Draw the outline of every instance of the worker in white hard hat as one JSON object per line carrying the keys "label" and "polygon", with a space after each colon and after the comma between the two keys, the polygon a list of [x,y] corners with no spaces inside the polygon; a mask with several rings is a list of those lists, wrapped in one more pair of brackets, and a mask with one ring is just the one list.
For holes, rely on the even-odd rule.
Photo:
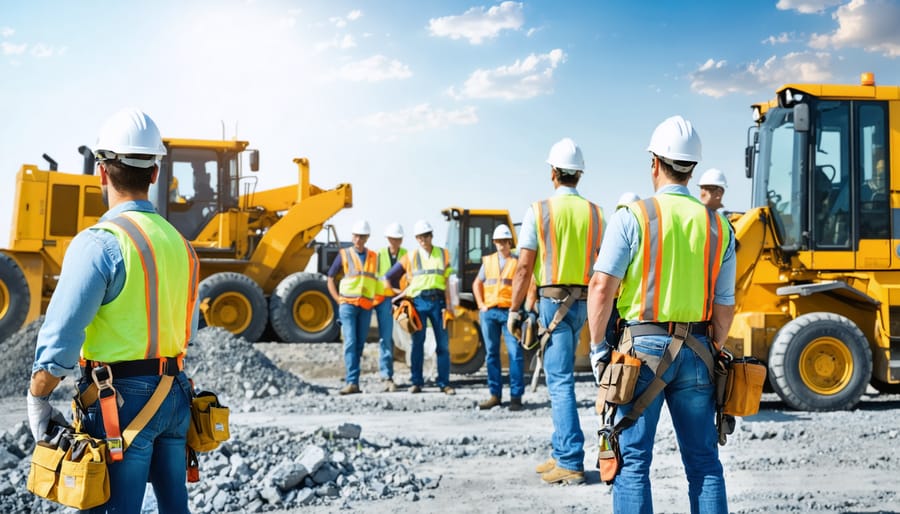
{"label": "worker in white hard hat", "polygon": [[455,395],[455,390],[449,383],[450,364],[449,345],[446,323],[452,319],[450,292],[448,286],[448,280],[453,271],[448,250],[437,246],[433,245],[433,228],[427,220],[419,220],[414,225],[414,234],[420,247],[411,251],[399,259],[386,275],[389,280],[396,280],[406,274],[409,284],[405,291],[406,296],[412,298],[414,306],[422,322],[422,328],[412,334],[410,354],[411,382],[409,392],[415,394],[422,392],[424,381],[423,373],[425,332],[428,325],[425,319],[430,320],[434,334],[436,345],[435,353],[437,362],[437,385],[440,391],[448,395]]}
{"label": "worker in white hard hat", "polygon": [[389,280],[385,276],[389,269],[408,252],[401,247],[403,238],[403,228],[399,223],[395,222],[388,225],[383,233],[389,244],[378,251],[378,264],[376,274],[378,278],[374,302],[379,334],[379,371],[382,379],[384,392],[394,392],[398,389],[393,379],[393,305],[392,300],[401,290],[400,279]]}
{"label": "worker in white hard hat", "polygon": [[[597,408],[602,420],[599,461],[602,481],[613,481],[613,511],[619,513],[650,512],[653,508],[649,475],[657,426],[664,401],[668,406],[689,485],[688,493],[693,512],[728,512],[723,470],[717,451],[721,433],[717,429],[712,365],[730,328],[734,312],[735,242],[725,217],[711,210],[690,194],[687,185],[701,157],[701,141],[691,122],[678,115],[664,120],[654,131],[650,141],[650,175],[656,195],[617,210],[612,216],[591,279],[588,302],[588,321],[591,337],[591,363],[599,384],[614,383],[613,366],[607,368],[612,348],[624,354],[632,353],[642,361],[632,400],[614,407],[599,397]],[[623,321],[621,341],[609,341],[605,335],[616,291],[620,291],[616,307]],[[607,451],[607,442],[618,440],[621,467],[614,467],[615,451]]]}
{"label": "worker in white hard hat", "polygon": [[518,411],[523,409],[522,397],[525,389],[524,374],[524,358],[523,349],[507,327],[507,323],[512,294],[512,279],[518,263],[518,257],[511,252],[514,240],[510,228],[505,224],[499,224],[494,230],[492,236],[493,243],[497,251],[482,258],[482,265],[472,285],[473,294],[480,313],[480,326],[487,353],[486,361],[488,386],[490,398],[478,404],[479,409],[485,410],[502,405],[502,393],[503,385],[500,355],[501,334],[505,342],[508,356],[510,393],[509,411]]}
{"label": "worker in white hard hat", "polygon": [[723,172],[715,168],[711,168],[702,174],[698,182],[700,189],[700,201],[709,208],[717,211],[723,207],[723,196],[727,187],[727,181]]}
{"label": "worker in white hard hat", "polygon": [[[77,374],[77,400],[75,409],[82,431],[97,439],[105,439],[107,462],[99,464],[108,472],[108,501],[95,507],[98,512],[140,512],[145,484],[151,483],[160,508],[168,512],[188,512],[186,443],[190,423],[191,385],[182,368],[186,350],[197,329],[198,259],[190,244],[154,208],[147,195],[160,174],[158,162],[167,153],[155,121],[138,109],[123,109],[107,119],[100,130],[95,149],[96,169],[109,210],[91,227],[77,234],[68,246],[60,276],[38,335],[27,401],[29,425],[36,441],[49,441],[67,421],[48,400],[63,375]],[[150,418],[136,433],[130,425],[146,405]]]}
{"label": "worker in white hard hat", "polygon": [[[365,246],[371,233],[369,222],[360,219],[351,227],[352,246],[339,250],[327,274],[327,286],[330,294],[339,305],[339,316],[344,345],[345,375],[345,386],[338,391],[340,395],[359,394],[360,362],[371,321],[372,311],[378,282],[377,275],[378,255]],[[335,283],[340,278],[339,288]]]}
{"label": "worker in white hard hat", "polygon": [[514,277],[508,323],[509,332],[514,332],[521,319],[520,309],[525,301],[532,276],[538,290],[540,323],[547,331],[547,336],[541,338],[538,354],[543,363],[551,404],[551,413],[554,429],[551,441],[552,457],[535,468],[545,483],[582,483],[584,479],[584,436],[580,425],[574,387],[574,366],[575,352],[586,317],[585,296],[590,273],[590,262],[600,246],[604,222],[602,209],[579,194],[576,187],[585,169],[582,152],[572,139],[564,138],[553,145],[546,161],[549,165],[549,178],[556,192],[550,198],[533,203],[525,212],[520,233],[518,263]]}

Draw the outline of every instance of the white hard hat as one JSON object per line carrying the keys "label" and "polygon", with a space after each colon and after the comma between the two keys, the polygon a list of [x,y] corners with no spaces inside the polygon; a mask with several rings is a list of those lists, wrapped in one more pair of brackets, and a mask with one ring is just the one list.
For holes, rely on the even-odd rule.
{"label": "white hard hat", "polygon": [[[674,161],[683,161],[695,163],[701,161],[701,141],[691,122],[678,115],[666,119],[656,127],[653,133],[647,150],[658,156],[668,160],[667,164],[672,165]],[[678,172],[687,173],[693,170],[693,165],[685,166],[674,164],[673,169]]]}
{"label": "white hard hat", "polygon": [[398,222],[393,222],[387,226],[384,233],[385,237],[394,238],[404,238],[403,228]]}
{"label": "white hard hat", "polygon": [[581,149],[578,146],[571,138],[563,138],[552,146],[547,159],[547,163],[563,172],[571,172],[568,174],[573,174],[577,171],[584,171],[584,161]]}
{"label": "white hard hat", "polygon": [[414,225],[414,235],[417,236],[424,234],[433,232],[433,228],[429,222],[425,220],[418,220]]}
{"label": "white hard hat", "polygon": [[621,207],[640,200],[641,198],[636,193],[630,192],[624,192],[620,197],[617,202],[616,207],[617,208]]}
{"label": "white hard hat", "polygon": [[494,229],[492,239],[497,240],[512,239],[513,237],[509,227],[505,224],[500,224]]}
{"label": "white hard hat", "polygon": [[[160,158],[166,154],[166,150],[155,122],[145,113],[137,109],[128,108],[119,111],[106,120],[100,129],[94,153],[97,158],[103,160],[117,160],[127,165],[142,168],[148,168],[154,165]],[[135,155],[149,155],[151,158],[136,158]]]}
{"label": "white hard hat", "polygon": [[703,173],[699,180],[699,186],[717,186],[727,190],[727,181],[723,172],[718,169],[712,168]]}
{"label": "white hard hat", "polygon": [[355,222],[351,230],[351,233],[357,235],[363,235],[368,236],[371,232],[369,223],[365,220],[359,220]]}

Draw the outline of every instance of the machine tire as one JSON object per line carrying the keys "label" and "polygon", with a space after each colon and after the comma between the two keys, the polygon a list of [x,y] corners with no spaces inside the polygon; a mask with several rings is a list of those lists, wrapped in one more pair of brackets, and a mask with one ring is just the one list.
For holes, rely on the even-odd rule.
{"label": "machine tire", "polygon": [[207,306],[205,312],[201,312],[200,326],[219,326],[250,342],[257,342],[265,329],[267,321],[266,299],[262,290],[255,282],[245,275],[233,272],[222,272],[211,275],[199,283],[198,301]]}
{"label": "machine tire", "polygon": [[870,383],[879,393],[893,395],[900,394],[900,383],[889,383],[873,378]]}
{"label": "machine tire", "polygon": [[463,362],[455,362],[451,360],[450,369],[451,373],[468,375],[473,374],[480,370],[484,364],[486,356],[486,350],[480,328],[477,323],[472,323],[475,324],[479,339],[479,344],[473,355],[467,360]]}
{"label": "machine tire", "polygon": [[333,342],[339,340],[340,330],[338,319],[338,306],[329,293],[325,277],[319,273],[298,272],[288,276],[281,281],[271,295],[269,305],[269,315],[272,327],[284,342]]}
{"label": "machine tire", "polygon": [[10,256],[4,253],[0,253],[0,341],[4,341],[22,327],[27,317],[30,305],[30,292],[26,278],[18,263]]}
{"label": "machine tire", "polygon": [[770,349],[768,366],[770,379],[776,392],[790,408],[809,411],[827,411],[851,409],[858,403],[870,380],[872,369],[872,355],[866,338],[857,326],[848,318],[834,313],[817,312],[802,315],[790,321],[778,332]]}

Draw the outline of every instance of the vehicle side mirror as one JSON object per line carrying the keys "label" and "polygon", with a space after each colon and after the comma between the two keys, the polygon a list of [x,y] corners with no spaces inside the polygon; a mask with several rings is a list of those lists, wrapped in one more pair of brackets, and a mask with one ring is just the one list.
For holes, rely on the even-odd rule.
{"label": "vehicle side mirror", "polygon": [[794,128],[795,132],[809,132],[810,128],[809,108],[808,104],[800,103],[802,104],[796,104],[793,108]]}
{"label": "vehicle side mirror", "polygon": [[755,149],[753,145],[748,145],[750,146],[745,147],[745,174],[747,178],[752,178],[752,174],[753,170]]}
{"label": "vehicle side mirror", "polygon": [[253,172],[257,172],[259,169],[259,151],[254,149],[249,151],[249,160],[250,170]]}

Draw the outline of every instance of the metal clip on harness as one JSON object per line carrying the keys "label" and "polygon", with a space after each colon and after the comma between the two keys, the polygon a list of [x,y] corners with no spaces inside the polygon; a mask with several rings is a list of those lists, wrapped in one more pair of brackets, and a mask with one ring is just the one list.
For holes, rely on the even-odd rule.
{"label": "metal clip on harness", "polygon": [[124,453],[124,446],[119,424],[117,393],[113,386],[112,370],[106,365],[100,365],[92,369],[91,373],[94,383],[98,389],[98,394],[109,453],[112,461],[122,461]]}

